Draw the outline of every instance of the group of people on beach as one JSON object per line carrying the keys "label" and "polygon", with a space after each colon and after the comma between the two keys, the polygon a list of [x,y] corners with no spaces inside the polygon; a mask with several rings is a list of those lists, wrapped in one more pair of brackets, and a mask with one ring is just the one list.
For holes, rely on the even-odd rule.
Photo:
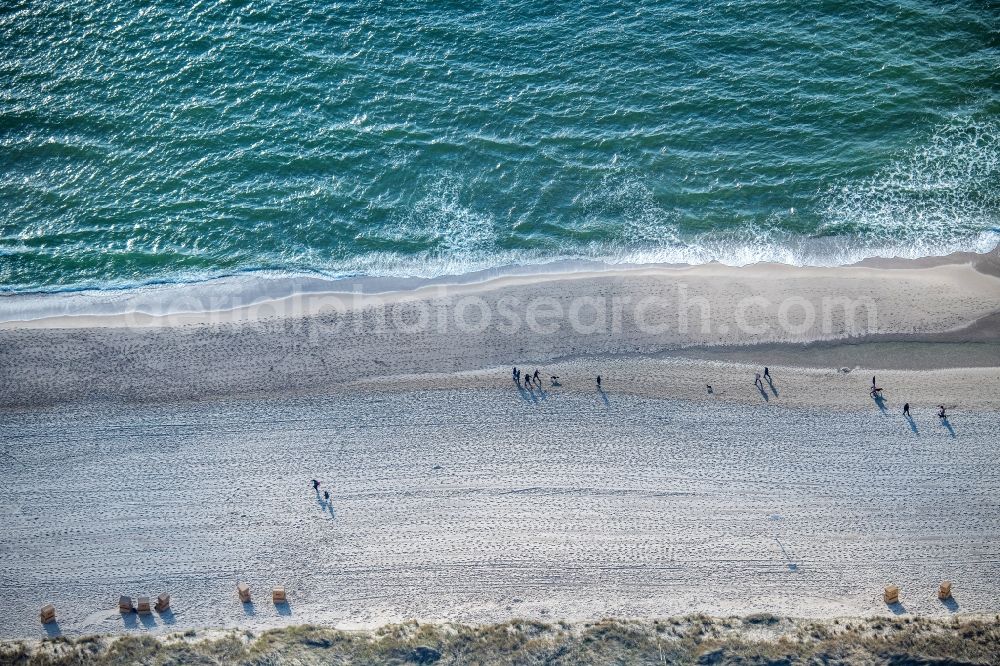
{"label": "group of people on beach", "polygon": [[[523,386],[529,390],[535,386],[541,389],[540,371],[536,368],[533,374],[525,373],[523,377]],[[520,386],[522,379],[521,370],[514,366],[512,373],[513,381]]]}
{"label": "group of people on beach", "polygon": [[[319,495],[319,488],[321,484],[320,480],[312,479],[311,482],[315,492]],[[330,496],[329,491],[325,490],[323,492],[323,497],[325,501],[330,501]]]}
{"label": "group of people on beach", "polygon": [[[523,387],[529,390],[535,387],[542,389],[539,370],[536,368],[533,374],[524,373],[523,378]],[[522,375],[521,371],[518,367],[514,366],[512,370],[512,379],[517,386],[522,386]],[[559,376],[555,375],[550,375],[550,381],[552,386],[560,386],[559,381]],[[599,391],[601,388],[601,375],[596,376],[596,384]]]}
{"label": "group of people on beach", "polygon": [[[755,385],[759,390],[763,392],[764,388],[761,373],[757,372],[759,373],[755,373]],[[763,378],[771,384],[771,378],[769,368],[765,366],[763,370]],[[711,394],[711,387],[709,387],[709,391]]]}
{"label": "group of people on beach", "polygon": [[[877,385],[876,376],[872,376],[872,385],[870,391],[870,396],[876,400],[880,400],[883,389]],[[938,405],[938,411],[937,416],[941,419],[947,419],[947,407],[944,405]],[[910,409],[910,405],[907,401],[903,406],[903,415],[908,418],[911,416]]]}
{"label": "group of people on beach", "polygon": [[[536,368],[533,374],[524,373],[523,378],[523,387],[529,390],[535,387],[541,389],[540,371]],[[762,373],[755,373],[754,385],[764,393],[764,380],[773,385],[769,368],[765,366]],[[876,376],[873,376],[870,396],[877,400],[881,399],[883,389],[877,385]],[[514,365],[512,372],[512,379],[517,386],[522,386],[522,374],[520,369]],[[947,419],[947,406],[938,404],[938,418]],[[596,385],[598,392],[602,390],[602,375],[596,375]],[[903,405],[903,415],[910,418],[910,406],[908,402]],[[558,376],[551,376],[552,386],[558,386]],[[714,393],[714,389],[710,384],[706,384],[708,394]],[[318,481],[314,481],[314,487],[318,489]]]}

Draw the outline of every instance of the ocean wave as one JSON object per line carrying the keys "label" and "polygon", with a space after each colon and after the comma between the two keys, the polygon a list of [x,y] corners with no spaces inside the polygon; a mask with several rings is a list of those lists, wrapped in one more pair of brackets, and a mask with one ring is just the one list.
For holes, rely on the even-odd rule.
{"label": "ocean wave", "polygon": [[853,265],[872,258],[912,260],[961,253],[987,254],[1000,247],[1000,229],[987,231],[930,248],[917,244],[886,244],[860,247],[846,237],[793,237],[774,231],[735,230],[724,234],[705,235],[696,242],[656,248],[629,248],[612,244],[582,252],[559,254],[524,251],[484,252],[480,254],[419,256],[379,252],[367,253],[336,265],[308,270],[296,265],[282,266],[275,264],[224,271],[201,270],[139,281],[84,282],[62,286],[18,289],[0,288],[0,319],[4,319],[2,298],[36,295],[82,294],[126,296],[133,292],[248,278],[255,281],[294,282],[313,281],[321,286],[336,282],[413,285],[415,281],[444,280],[461,283],[472,275],[477,280],[504,274],[519,274],[579,267],[592,270],[602,267],[657,265],[680,267],[715,263],[736,267],[764,263],[825,267]]}
{"label": "ocean wave", "polygon": [[819,229],[819,236],[845,237],[858,246],[858,252],[882,256],[886,251],[903,252],[902,256],[940,255],[960,249],[973,251],[988,247],[1000,228],[1000,124],[996,118],[957,117],[934,131],[930,138],[871,177],[858,182],[847,183],[826,195],[823,207],[824,222]]}

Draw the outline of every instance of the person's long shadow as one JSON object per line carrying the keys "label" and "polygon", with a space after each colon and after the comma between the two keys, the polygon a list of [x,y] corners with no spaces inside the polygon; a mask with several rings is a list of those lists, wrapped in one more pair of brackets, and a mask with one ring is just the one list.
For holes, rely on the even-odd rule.
{"label": "person's long shadow", "polygon": [[885,414],[887,411],[885,399],[883,397],[880,392],[872,392],[872,398],[882,413]]}
{"label": "person's long shadow", "polygon": [[947,429],[949,433],[952,438],[956,437],[955,431],[947,417],[939,418],[943,426]]}
{"label": "person's long shadow", "polygon": [[762,397],[765,401],[765,402],[769,402],[769,397],[765,389],[764,389],[762,384],[757,384],[756,386]]}
{"label": "person's long shadow", "polygon": [[513,381],[518,391],[521,398],[526,402],[536,403],[537,405],[538,400],[532,389],[526,388],[520,381]]}
{"label": "person's long shadow", "polygon": [[769,375],[766,379],[771,390],[775,397],[779,397],[779,392],[775,386],[771,377]]}
{"label": "person's long shadow", "polygon": [[603,388],[599,387],[598,386],[597,390],[603,402],[606,407],[610,405],[608,397]]}
{"label": "person's long shadow", "polygon": [[779,546],[780,549],[786,560],[786,563],[790,572],[794,573],[798,571],[798,565],[793,560],[777,536],[774,536],[775,540]]}
{"label": "person's long shadow", "polygon": [[919,434],[918,428],[913,418],[910,414],[906,414],[905,417],[911,430],[915,434]]}
{"label": "person's long shadow", "polygon": [[316,499],[323,513],[330,512],[332,518],[336,518],[335,513],[332,507],[332,502],[330,501],[319,498]]}

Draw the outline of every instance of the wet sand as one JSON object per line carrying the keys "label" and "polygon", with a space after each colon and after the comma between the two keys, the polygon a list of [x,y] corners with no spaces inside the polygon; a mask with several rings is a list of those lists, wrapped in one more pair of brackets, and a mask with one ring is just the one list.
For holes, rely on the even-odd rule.
{"label": "wet sand", "polygon": [[[737,269],[717,266],[504,278],[484,283],[377,295],[309,294],[236,310],[151,317],[143,314],[60,317],[18,323],[9,320],[0,331],[0,407],[29,407],[95,401],[158,402],[253,394],[269,396],[327,391],[355,379],[411,374],[464,372],[489,367],[551,362],[585,356],[654,355],[681,350],[839,342],[856,343],[883,341],[995,342],[1000,339],[1000,278],[978,271],[973,264],[948,264],[915,269],[846,267],[830,269],[757,266]],[[928,367],[940,367],[934,354],[927,354]]]}

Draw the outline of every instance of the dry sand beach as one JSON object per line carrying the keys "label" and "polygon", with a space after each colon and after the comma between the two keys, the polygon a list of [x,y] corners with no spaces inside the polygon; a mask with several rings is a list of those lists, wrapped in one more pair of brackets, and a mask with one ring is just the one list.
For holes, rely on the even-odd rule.
{"label": "dry sand beach", "polygon": [[[623,270],[496,279],[484,283],[377,295],[311,294],[214,313],[85,315],[14,322],[10,304],[0,334],[0,589],[0,638],[167,631],[209,627],[263,628],[305,623],[364,628],[407,619],[487,623],[519,618],[581,621],[605,617],[646,618],[699,613],[742,616],[761,612],[800,617],[993,615],[1000,611],[1000,334],[1000,286],[995,255],[929,266],[798,268],[769,266]],[[173,612],[139,617],[116,612],[117,597],[165,592],[173,597]],[[542,388],[514,386],[512,365],[542,372]],[[38,624],[38,608],[48,602],[58,608],[58,628]],[[288,587],[289,605],[275,607],[265,593],[274,584]],[[901,604],[887,607],[880,595],[888,582],[901,586]],[[236,601],[236,581],[249,582],[255,596],[252,606]],[[940,602],[936,585],[954,580],[954,599]],[[333,494],[328,503],[309,486],[315,477]],[[873,374],[884,391],[879,402],[868,395]],[[766,363],[774,383],[753,384]]]}

